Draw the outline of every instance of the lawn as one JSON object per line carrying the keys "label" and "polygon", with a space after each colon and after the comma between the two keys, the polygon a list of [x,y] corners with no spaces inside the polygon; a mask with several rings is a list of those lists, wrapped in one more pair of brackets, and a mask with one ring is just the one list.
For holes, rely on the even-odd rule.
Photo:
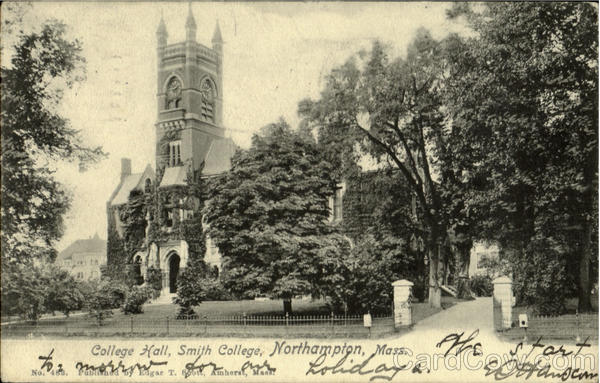
{"label": "lawn", "polygon": [[[118,310],[99,327],[95,320],[84,314],[74,315],[69,318],[55,317],[41,320],[35,325],[20,323],[3,326],[3,335],[26,336],[30,334],[82,336],[143,335],[148,336],[272,336],[276,335],[294,337],[363,337],[369,335],[362,322],[362,315],[355,315],[348,319],[343,316],[337,316],[332,321],[331,314],[323,300],[293,300],[292,305],[294,318],[300,316],[305,319],[287,322],[283,314],[283,301],[279,300],[256,301],[255,300],[238,301],[205,302],[194,308],[198,317],[192,320],[176,320],[179,308],[176,304],[147,304],[144,308],[144,313],[137,315],[126,315]],[[373,318],[373,333],[377,336],[383,336],[394,332],[393,320],[390,315],[384,318]],[[426,303],[414,303],[413,308],[413,319],[415,323],[441,310],[432,308]],[[446,309],[457,301],[453,298],[443,297],[443,305]],[[239,320],[244,313],[249,318],[247,322]],[[257,315],[267,319],[256,320]]]}

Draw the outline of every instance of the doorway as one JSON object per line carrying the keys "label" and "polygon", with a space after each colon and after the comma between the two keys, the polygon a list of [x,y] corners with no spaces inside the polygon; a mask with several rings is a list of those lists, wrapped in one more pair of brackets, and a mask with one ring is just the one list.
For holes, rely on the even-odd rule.
{"label": "doorway", "polygon": [[169,259],[169,293],[176,293],[177,289],[177,279],[179,271],[180,265],[180,257],[174,252]]}

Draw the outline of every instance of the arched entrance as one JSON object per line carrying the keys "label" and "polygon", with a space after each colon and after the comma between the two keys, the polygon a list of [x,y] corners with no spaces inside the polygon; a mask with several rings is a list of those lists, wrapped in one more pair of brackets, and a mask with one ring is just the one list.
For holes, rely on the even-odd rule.
{"label": "arched entrance", "polygon": [[179,271],[180,265],[180,258],[177,253],[173,253],[169,258],[169,293],[176,293],[177,289],[177,279]]}

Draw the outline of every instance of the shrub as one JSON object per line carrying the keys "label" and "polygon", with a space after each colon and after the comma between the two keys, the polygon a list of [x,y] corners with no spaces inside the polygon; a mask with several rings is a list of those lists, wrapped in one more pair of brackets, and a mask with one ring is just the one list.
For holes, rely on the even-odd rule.
{"label": "shrub", "polygon": [[535,312],[544,315],[562,315],[566,310],[565,302],[568,294],[574,283],[568,276],[565,255],[567,251],[562,242],[551,238],[535,238],[528,245],[524,252],[525,257],[514,257],[513,261],[515,272],[513,279],[513,288],[518,304],[531,306]]}
{"label": "shrub", "polygon": [[47,295],[45,301],[45,306],[47,311],[59,311],[63,313],[68,317],[71,311],[79,310],[83,307],[84,301],[84,296],[81,289],[81,283],[76,280],[68,271],[60,269],[59,267],[53,265],[48,268],[47,282],[48,286]]}
{"label": "shrub", "polygon": [[45,283],[43,269],[35,265],[25,265],[15,264],[2,267],[2,302],[1,306],[3,315],[18,315],[23,318],[32,321],[37,321],[42,313],[46,310],[45,303],[48,287]]}
{"label": "shrub", "polygon": [[106,278],[99,281],[89,281],[86,288],[86,298],[85,309],[88,311],[89,315],[97,320],[99,325],[103,325],[103,320],[113,315],[112,310],[119,307],[124,303],[127,289],[123,283]]}
{"label": "shrub", "polygon": [[177,296],[174,302],[180,306],[180,316],[185,316],[194,315],[193,306],[197,306],[203,301],[211,299],[211,294],[220,295],[223,287],[218,288],[220,285],[219,281],[214,278],[211,268],[202,261],[198,260],[193,260],[188,265],[179,275],[177,283]]}
{"label": "shrub", "polygon": [[155,290],[147,286],[134,286],[127,294],[122,307],[122,311],[126,314],[138,314],[143,313],[143,305],[150,299],[152,295]]}
{"label": "shrub", "polygon": [[392,282],[401,279],[416,280],[414,273],[414,258],[400,246],[391,246],[395,243],[389,240],[379,241],[371,236],[366,236],[351,250],[349,255],[337,259],[331,258],[326,271],[326,284],[324,289],[334,310],[346,310],[351,313],[363,313],[382,314],[391,312],[393,296]]}
{"label": "shrub", "polygon": [[147,286],[151,288],[151,299],[155,299],[159,297],[162,287],[162,274],[160,270],[152,266],[147,269],[146,282]]}
{"label": "shrub", "polygon": [[493,292],[493,286],[491,277],[488,275],[475,275],[470,278],[470,289],[476,296],[481,297],[488,297],[492,296]]}

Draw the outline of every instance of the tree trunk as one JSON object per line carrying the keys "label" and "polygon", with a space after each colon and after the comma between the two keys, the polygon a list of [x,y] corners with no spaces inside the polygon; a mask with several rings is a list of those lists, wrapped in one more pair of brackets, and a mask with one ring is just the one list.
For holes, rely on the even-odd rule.
{"label": "tree trunk", "polygon": [[285,299],[284,298],[283,303],[284,314],[291,314],[292,312],[292,303],[291,299]]}
{"label": "tree trunk", "polygon": [[428,301],[431,306],[437,308],[441,308],[441,292],[438,275],[439,263],[439,245],[433,240],[428,249],[429,255],[429,294]]}
{"label": "tree trunk", "polygon": [[579,277],[578,310],[580,312],[587,312],[592,311],[591,302],[590,270],[591,255],[592,251],[591,244],[591,220],[586,217],[584,224],[582,239],[581,253],[579,265]]}

